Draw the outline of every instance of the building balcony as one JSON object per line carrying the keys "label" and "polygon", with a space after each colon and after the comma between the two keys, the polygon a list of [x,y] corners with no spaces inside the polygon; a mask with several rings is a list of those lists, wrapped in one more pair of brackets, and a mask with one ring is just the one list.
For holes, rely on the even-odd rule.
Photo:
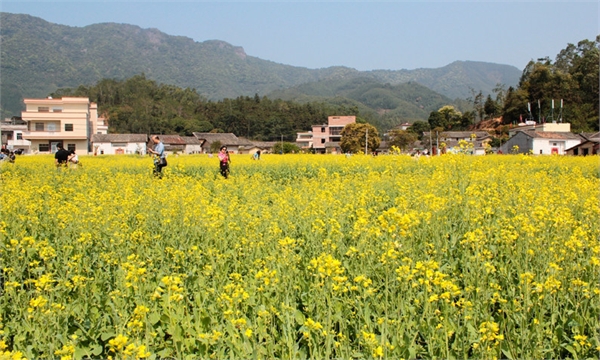
{"label": "building balcony", "polygon": [[24,131],[22,134],[24,140],[33,140],[54,139],[59,140],[74,139],[87,139],[86,133],[65,131]]}
{"label": "building balcony", "polygon": [[22,119],[25,121],[55,121],[59,120],[70,121],[74,121],[78,120],[83,122],[87,122],[88,113],[79,112],[40,112],[22,111]]}
{"label": "building balcony", "polygon": [[30,145],[30,141],[26,140],[8,140],[7,143],[7,145],[15,147],[29,147]]}

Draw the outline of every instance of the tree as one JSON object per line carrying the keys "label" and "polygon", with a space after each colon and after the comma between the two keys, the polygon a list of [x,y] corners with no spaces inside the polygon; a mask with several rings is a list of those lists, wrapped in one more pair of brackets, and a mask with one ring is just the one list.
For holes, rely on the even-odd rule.
{"label": "tree", "polygon": [[280,143],[282,142],[279,142],[275,143],[272,150],[274,154],[280,154],[299,153],[301,149],[295,144],[293,143],[286,142]]}
{"label": "tree", "polygon": [[492,118],[497,112],[497,106],[496,102],[492,99],[491,95],[488,95],[484,104],[484,112],[487,117]]}
{"label": "tree", "polygon": [[416,134],[418,139],[422,140],[424,132],[429,131],[430,129],[430,124],[424,121],[415,121],[408,129],[409,132]]}
{"label": "tree", "polygon": [[369,124],[363,124],[353,123],[345,126],[341,133],[342,136],[340,146],[344,153],[350,152],[351,153],[361,153],[365,151],[365,140],[367,140],[367,149],[372,152],[376,151],[380,144],[380,140],[378,132],[376,128]]}
{"label": "tree", "polygon": [[390,147],[395,146],[399,148],[404,151],[418,139],[417,134],[408,131],[400,130],[393,130],[388,133],[390,138],[388,143]]}
{"label": "tree", "polygon": [[222,145],[221,141],[218,140],[210,144],[210,151],[211,153],[215,153],[219,152],[220,149]]}
{"label": "tree", "polygon": [[509,87],[504,103],[504,106],[502,111],[503,115],[502,120],[503,124],[510,124],[518,122],[523,116],[524,113],[527,117],[527,104],[528,100],[526,91],[521,89],[514,89],[513,87]]}
{"label": "tree", "polygon": [[454,108],[453,106],[447,105],[441,108],[437,111],[431,112],[430,116],[428,120],[431,128],[441,127],[445,130],[450,130],[454,128],[460,127],[462,122],[462,113]]}

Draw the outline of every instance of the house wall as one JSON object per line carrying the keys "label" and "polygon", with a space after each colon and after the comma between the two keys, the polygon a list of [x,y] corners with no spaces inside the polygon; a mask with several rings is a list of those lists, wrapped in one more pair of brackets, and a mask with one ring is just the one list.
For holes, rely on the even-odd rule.
{"label": "house wall", "polygon": [[523,132],[519,132],[508,140],[507,142],[500,147],[500,149],[503,153],[508,154],[512,153],[512,149],[516,144],[519,148],[518,153],[529,153],[530,149],[533,149],[533,144],[530,137]]}
{"label": "house wall", "polygon": [[571,124],[569,123],[554,123],[550,122],[552,123],[545,123],[540,126],[536,127],[536,131],[553,132],[570,132],[571,130]]}
{"label": "house wall", "polygon": [[344,126],[353,123],[355,123],[357,117],[353,116],[329,116],[328,119],[328,125],[331,126]]}
{"label": "house wall", "polygon": [[533,139],[533,154],[548,155],[556,154],[559,155],[566,155],[566,149],[570,148],[579,144],[581,141],[574,139],[563,140],[565,139],[558,140],[546,139]]}
{"label": "house wall", "polygon": [[572,148],[567,151],[567,155],[583,156],[592,155],[597,155],[598,153],[599,144],[596,142],[589,141],[576,147],[577,148]]}
{"label": "house wall", "polygon": [[146,154],[146,143],[117,143],[103,142],[93,143],[93,153],[96,155],[102,155],[131,154],[135,154],[139,151],[142,155]]}
{"label": "house wall", "polygon": [[202,153],[202,148],[200,144],[186,144],[184,152],[187,154],[191,154]]}
{"label": "house wall", "polygon": [[313,148],[318,149],[325,149],[325,143],[327,142],[328,138],[328,126],[326,125],[313,125],[312,128],[312,140]]}
{"label": "house wall", "polygon": [[[73,145],[78,155],[88,154],[88,144],[87,139],[67,139],[61,140],[35,139],[31,141],[30,150],[29,152],[33,154],[45,154],[52,153],[56,152],[56,146],[58,143],[62,143],[65,149],[70,149]],[[44,149],[46,146],[48,149],[46,152]]]}

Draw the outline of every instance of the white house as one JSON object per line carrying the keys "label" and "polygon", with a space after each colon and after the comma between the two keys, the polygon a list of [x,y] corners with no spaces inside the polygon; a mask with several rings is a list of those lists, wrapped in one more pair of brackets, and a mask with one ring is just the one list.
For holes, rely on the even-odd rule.
{"label": "white house", "polygon": [[94,155],[108,154],[112,155],[121,154],[146,154],[148,138],[147,134],[93,134],[91,141]]}
{"label": "white house", "polygon": [[499,149],[504,153],[527,153],[547,155],[555,154],[560,155],[565,155],[567,149],[571,148],[581,143],[583,139],[579,135],[569,132],[555,132],[545,131],[526,130],[519,131],[504,144]]}
{"label": "white house", "polygon": [[27,131],[27,123],[17,118],[10,119],[6,119],[0,124],[1,142],[2,147],[5,147],[10,150],[20,150],[24,153],[29,153],[31,142],[23,138],[23,132]]}

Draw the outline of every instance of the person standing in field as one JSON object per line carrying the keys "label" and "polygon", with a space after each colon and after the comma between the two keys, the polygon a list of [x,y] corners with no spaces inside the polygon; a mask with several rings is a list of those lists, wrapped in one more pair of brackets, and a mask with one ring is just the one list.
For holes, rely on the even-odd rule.
{"label": "person standing in field", "polygon": [[76,168],[79,163],[78,156],[75,151],[76,150],[70,150],[69,153],[68,162],[69,164],[73,164],[75,168]]}
{"label": "person standing in field", "polygon": [[167,164],[164,144],[162,143],[157,135],[152,137],[152,141],[156,144],[153,150],[149,147],[148,152],[155,155],[154,164],[155,166],[153,174],[158,177],[162,179],[162,168],[167,166]]}
{"label": "person standing in field", "polygon": [[57,151],[55,154],[55,164],[58,169],[62,166],[66,166],[68,162],[69,155],[70,155],[68,151],[64,149],[63,145],[60,142],[57,146]]}
{"label": "person standing in field", "polygon": [[261,151],[259,150],[258,150],[254,153],[253,158],[253,160],[260,160]]}
{"label": "person standing in field", "polygon": [[226,146],[222,146],[219,151],[218,156],[220,164],[220,172],[222,176],[226,179],[228,178],[229,172],[229,167],[231,160]]}

